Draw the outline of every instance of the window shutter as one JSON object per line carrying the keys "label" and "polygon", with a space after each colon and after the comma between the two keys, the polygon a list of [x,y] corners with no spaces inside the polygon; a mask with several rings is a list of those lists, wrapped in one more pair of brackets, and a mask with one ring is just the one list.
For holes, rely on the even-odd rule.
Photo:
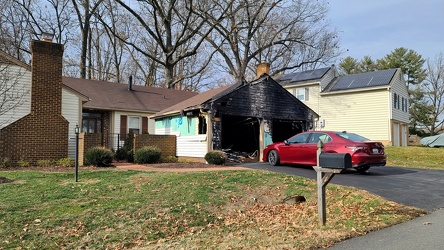
{"label": "window shutter", "polygon": [[120,136],[121,140],[126,140],[127,136],[127,116],[125,115],[121,115],[120,118]]}
{"label": "window shutter", "polygon": [[142,117],[142,134],[144,133],[148,133],[148,118],[146,117]]}
{"label": "window shutter", "polygon": [[309,101],[309,88],[305,88],[305,101]]}

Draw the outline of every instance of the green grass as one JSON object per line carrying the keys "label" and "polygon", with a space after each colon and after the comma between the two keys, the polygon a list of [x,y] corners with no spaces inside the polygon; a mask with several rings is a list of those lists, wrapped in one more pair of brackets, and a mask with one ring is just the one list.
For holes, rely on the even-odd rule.
{"label": "green grass", "polygon": [[384,148],[387,155],[387,166],[397,166],[413,168],[438,169],[444,170],[444,148],[435,148],[415,146],[401,147],[389,146]]}
{"label": "green grass", "polygon": [[[408,220],[424,212],[417,209],[402,206],[360,190],[329,184],[327,191],[327,226],[322,226],[318,223],[316,181],[299,177],[262,171],[220,171],[184,173],[145,172],[104,170],[100,171],[81,171],[77,183],[73,181],[73,173],[53,173],[33,171],[0,171],[0,176],[15,180],[13,183],[0,184],[0,249],[120,249],[129,248],[184,249],[195,248],[204,249],[279,248],[302,249],[324,247],[346,238]],[[282,200],[289,195],[304,195],[308,201],[300,204],[282,204]]]}

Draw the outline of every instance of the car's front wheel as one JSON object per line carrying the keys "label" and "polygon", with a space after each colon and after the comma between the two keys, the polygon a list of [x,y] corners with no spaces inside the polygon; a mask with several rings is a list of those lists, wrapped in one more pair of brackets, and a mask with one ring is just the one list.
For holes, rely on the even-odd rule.
{"label": "car's front wheel", "polygon": [[275,150],[271,150],[268,154],[268,161],[270,165],[275,166],[279,165],[280,163],[280,158],[278,152]]}

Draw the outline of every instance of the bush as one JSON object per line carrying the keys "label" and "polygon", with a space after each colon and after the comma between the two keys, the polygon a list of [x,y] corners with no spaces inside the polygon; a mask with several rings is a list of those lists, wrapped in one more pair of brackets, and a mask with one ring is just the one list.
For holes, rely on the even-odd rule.
{"label": "bush", "polygon": [[220,151],[211,151],[207,153],[206,153],[205,157],[204,157],[206,161],[210,164],[221,165],[225,164],[226,160],[226,156],[225,156],[224,152]]}
{"label": "bush", "polygon": [[12,166],[12,164],[10,160],[8,159],[10,158],[6,158],[0,157],[0,168],[8,168]]}
{"label": "bush", "polygon": [[176,163],[178,162],[178,158],[174,156],[170,156],[172,155],[165,157],[163,157],[161,158],[161,162],[164,163]]}
{"label": "bush", "polygon": [[29,167],[30,165],[30,163],[29,162],[22,159],[18,161],[17,164],[19,167]]}
{"label": "bush", "polygon": [[57,163],[58,166],[67,167],[74,167],[75,163],[75,160],[70,158],[62,158],[58,160]]}
{"label": "bush", "polygon": [[134,156],[134,161],[137,163],[143,164],[147,164],[159,162],[161,158],[161,151],[158,147],[152,146],[145,146],[137,151]]}
{"label": "bush", "polygon": [[118,149],[115,154],[115,159],[120,161],[125,160],[127,160],[128,150],[124,147],[122,147]]}
{"label": "bush", "polygon": [[53,160],[38,160],[37,162],[37,166],[42,167],[48,167],[55,166],[55,161]]}
{"label": "bush", "polygon": [[113,154],[111,150],[101,147],[95,147],[88,149],[85,154],[85,165],[90,165],[100,167],[107,166],[111,165],[113,158]]}

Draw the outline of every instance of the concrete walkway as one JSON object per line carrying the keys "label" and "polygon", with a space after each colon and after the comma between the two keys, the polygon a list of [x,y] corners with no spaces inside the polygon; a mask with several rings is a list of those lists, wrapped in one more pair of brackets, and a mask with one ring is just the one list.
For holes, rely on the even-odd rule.
{"label": "concrete walkway", "polygon": [[403,250],[436,249],[444,249],[444,209],[440,209],[422,217],[419,217],[410,221],[387,228],[369,233],[365,235],[353,238],[339,243],[332,247],[327,248],[333,250],[367,249],[390,250]]}
{"label": "concrete walkway", "polygon": [[252,170],[251,168],[247,168],[239,166],[227,166],[213,167],[215,166],[207,167],[176,167],[172,168],[164,167],[155,167],[156,165],[157,164],[151,165],[152,164],[142,165],[131,163],[115,163],[112,165],[115,165],[117,169],[122,170],[148,171],[172,172],[188,172],[207,171],[211,171],[234,170]]}

